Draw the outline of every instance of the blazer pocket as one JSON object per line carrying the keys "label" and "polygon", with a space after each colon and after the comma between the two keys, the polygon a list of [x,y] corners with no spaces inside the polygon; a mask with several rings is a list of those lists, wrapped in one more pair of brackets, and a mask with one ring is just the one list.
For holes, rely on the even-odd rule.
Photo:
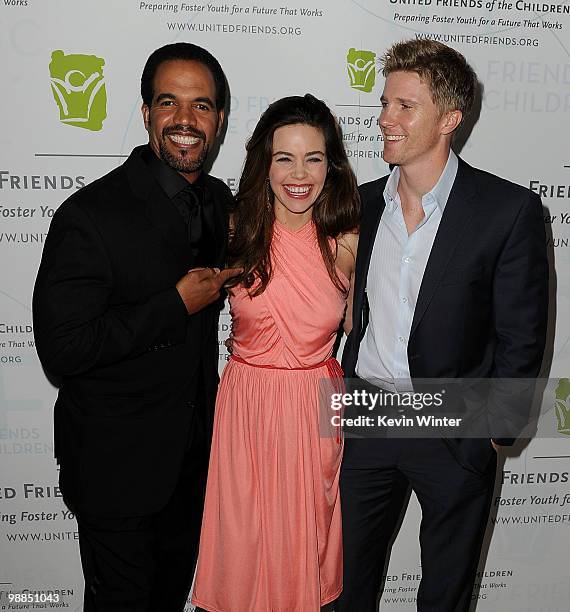
{"label": "blazer pocket", "polygon": [[480,280],[483,276],[483,266],[475,266],[473,267],[465,267],[467,268],[456,267],[447,270],[442,278],[441,285],[446,285],[469,284]]}

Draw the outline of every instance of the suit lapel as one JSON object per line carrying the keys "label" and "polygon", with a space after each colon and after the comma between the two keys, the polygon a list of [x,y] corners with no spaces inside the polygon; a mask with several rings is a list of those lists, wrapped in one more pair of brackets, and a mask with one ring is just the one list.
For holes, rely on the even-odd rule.
{"label": "suit lapel", "polygon": [[213,217],[210,227],[213,229],[216,247],[214,260],[216,266],[221,268],[225,266],[226,252],[226,247],[228,231],[228,212],[227,208],[229,205],[227,193],[218,193],[219,190],[212,177],[206,176],[206,197],[210,199],[211,205],[209,208]]}
{"label": "suit lapel", "polygon": [[125,168],[131,188],[135,195],[144,202],[144,214],[162,235],[166,243],[172,251],[179,263],[186,267],[191,266],[191,254],[188,243],[187,231],[183,220],[178,212],[159,185],[152,177],[150,171],[140,156],[143,147],[136,147],[125,164]]}
{"label": "suit lapel", "polygon": [[360,334],[363,304],[368,272],[373,248],[380,219],[385,207],[383,192],[386,182],[387,176],[368,185],[369,190],[361,192],[362,202],[364,211],[362,216],[360,230],[358,249],[356,262],[354,296],[353,312],[354,318],[354,324]]}
{"label": "suit lapel", "polygon": [[436,289],[439,284],[454,253],[456,246],[462,241],[464,231],[474,211],[475,187],[471,175],[472,171],[470,167],[460,159],[456,179],[453,186],[440,223],[426,267],[418,296],[411,328],[410,336],[414,333],[427,309]]}
{"label": "suit lapel", "polygon": [[372,203],[370,213],[366,215],[364,227],[361,227],[358,253],[360,265],[360,269],[357,272],[357,282],[360,288],[365,289],[366,285],[366,280],[370,264],[372,252],[380,220],[385,207],[382,191],[378,190],[377,199]]}

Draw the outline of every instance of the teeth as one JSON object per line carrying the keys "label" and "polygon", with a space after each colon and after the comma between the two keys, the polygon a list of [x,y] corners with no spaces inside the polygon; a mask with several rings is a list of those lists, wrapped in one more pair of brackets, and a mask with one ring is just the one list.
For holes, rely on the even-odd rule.
{"label": "teeth", "polygon": [[285,189],[292,194],[301,195],[307,194],[310,190],[309,186],[304,187],[300,186],[289,186],[285,187]]}
{"label": "teeth", "polygon": [[385,135],[384,138],[388,141],[399,141],[404,139],[406,137],[402,135]]}
{"label": "teeth", "polygon": [[185,145],[192,145],[197,144],[200,140],[200,138],[189,136],[185,136],[176,134],[172,134],[168,136],[171,140],[178,144]]}

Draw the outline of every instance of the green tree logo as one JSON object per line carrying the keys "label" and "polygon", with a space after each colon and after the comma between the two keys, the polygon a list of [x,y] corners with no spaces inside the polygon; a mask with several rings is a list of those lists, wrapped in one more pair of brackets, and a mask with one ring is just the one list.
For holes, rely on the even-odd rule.
{"label": "green tree logo", "polygon": [[106,116],[106,104],[107,100],[103,67],[105,63],[104,59],[93,55],[71,54],[66,55],[61,49],[52,52],[51,61],[49,65],[51,81],[51,86],[55,101],[59,109],[60,119],[62,123],[95,131],[101,130]]}
{"label": "green tree logo", "polygon": [[348,50],[347,59],[347,69],[351,88],[370,93],[374,87],[376,74],[375,67],[376,53],[364,50],[357,50],[352,48]]}
{"label": "green tree logo", "polygon": [[557,429],[560,434],[568,435],[570,436],[570,379],[566,378],[560,378],[555,394],[555,410],[557,422]]}

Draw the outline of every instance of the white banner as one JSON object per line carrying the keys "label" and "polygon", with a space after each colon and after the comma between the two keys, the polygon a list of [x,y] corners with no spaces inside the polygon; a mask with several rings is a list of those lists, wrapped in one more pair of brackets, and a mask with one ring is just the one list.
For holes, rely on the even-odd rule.
{"label": "white banner", "polygon": [[[570,156],[567,143],[570,103],[570,5],[559,0],[324,0],[204,1],[141,2],[137,0],[0,0],[0,44],[3,61],[0,148],[0,610],[64,607],[81,611],[82,583],[75,522],[61,500],[53,456],[52,411],[56,391],[45,378],[35,352],[30,308],[32,287],[52,213],[71,193],[120,164],[134,146],[147,141],[140,113],[140,74],[147,57],[155,48],[174,41],[190,41],[208,48],[219,60],[230,83],[231,105],[227,132],[212,172],[236,189],[244,157],[244,144],[267,104],[283,96],[310,92],[327,101],[343,127],[345,143],[360,183],[386,174],[377,122],[383,81],[377,59],[394,41],[418,36],[439,39],[463,52],[483,83],[483,97],[470,134],[457,148],[466,161],[535,190],[543,199],[552,271],[552,303],[546,375],[560,379],[548,396],[550,410],[541,424],[541,437],[513,453],[504,465],[489,524],[487,555],[474,594],[480,612],[561,612],[568,609],[570,552],[566,540],[570,521],[570,382],[570,305]],[[385,581],[382,609],[413,611],[421,572],[418,544],[419,509],[414,499],[395,545]],[[25,591],[38,595],[28,608],[11,608],[8,595]],[[220,341],[228,333],[229,315],[222,314]],[[225,348],[220,344],[220,367],[226,362]]]}

